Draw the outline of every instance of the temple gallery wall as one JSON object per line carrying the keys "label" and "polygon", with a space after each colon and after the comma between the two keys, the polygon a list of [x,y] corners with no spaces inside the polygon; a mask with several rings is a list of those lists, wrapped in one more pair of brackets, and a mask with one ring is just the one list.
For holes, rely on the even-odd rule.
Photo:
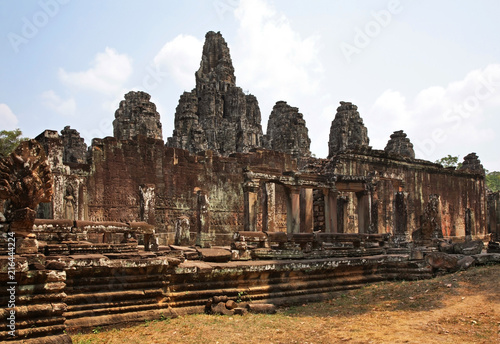
{"label": "temple gallery wall", "polygon": [[125,94],[115,114],[113,137],[94,138],[88,147],[76,129],[45,130],[33,140],[23,142],[11,155],[0,160],[0,281],[7,283],[12,275],[16,282],[15,307],[9,307],[10,295],[2,288],[0,314],[3,320],[15,312],[14,329],[0,330],[0,340],[31,343],[71,343],[67,331],[88,331],[97,326],[114,326],[205,311],[232,315],[235,311],[213,304],[214,296],[236,301],[244,294],[254,304],[290,304],[324,299],[337,292],[381,280],[430,278],[440,271],[455,271],[473,264],[500,263],[500,217],[499,194],[486,191],[484,169],[476,153],[467,154],[459,170],[416,158],[411,141],[402,129],[391,134],[383,151],[370,147],[368,132],[356,105],[342,100],[331,123],[327,159],[312,157],[307,125],[298,108],[281,100],[275,103],[264,134],[257,97],[243,92],[237,85],[228,46],[220,33],[207,32],[199,71],[195,71],[195,88],[181,95],[175,113],[175,130],[165,141],[158,111],[147,93],[135,90]]}
{"label": "temple gallery wall", "polygon": [[[484,171],[476,154],[467,155],[461,170],[446,169],[436,164],[416,159],[412,144],[403,131],[392,133],[384,150],[376,150],[369,146],[368,132],[355,105],[342,101],[331,124],[328,159],[318,159],[311,157],[307,126],[299,109],[279,100],[271,112],[265,136],[261,126],[261,115],[256,97],[246,94],[237,86],[228,47],[220,33],[208,32],[203,50],[200,68],[195,74],[196,88],[181,95],[175,114],[175,128],[165,145],[159,115],[148,94],[140,91],[127,93],[115,113],[114,136],[94,140],[88,149],[77,131],[68,127],[60,132],[46,130],[36,138],[45,148],[55,180],[53,201],[39,205],[38,214],[40,218],[88,221],[145,222],[155,227],[160,245],[174,244],[177,223],[184,217],[191,245],[202,240],[208,244],[225,245],[230,243],[233,233],[240,230],[298,233],[311,233],[318,230],[330,233],[390,233],[405,241],[424,240],[441,237],[484,236],[488,233]],[[422,229],[428,220],[426,210],[435,203],[438,216],[433,229]]]}

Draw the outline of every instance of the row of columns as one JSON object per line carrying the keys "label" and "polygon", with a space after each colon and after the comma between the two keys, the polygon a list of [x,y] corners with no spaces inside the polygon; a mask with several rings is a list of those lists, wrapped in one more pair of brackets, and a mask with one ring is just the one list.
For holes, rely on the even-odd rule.
{"label": "row of columns", "polygon": [[[257,231],[257,220],[259,200],[259,194],[262,190],[262,231],[275,231],[276,226],[275,205],[275,182],[266,182],[261,185],[258,182],[250,181],[245,183],[244,188],[244,231]],[[309,187],[291,186],[285,185],[287,196],[287,233],[312,233],[314,228],[313,193],[313,188]],[[337,219],[337,192],[330,189],[324,188],[323,190],[325,202],[325,228],[326,232],[334,232],[336,227]]]}
{"label": "row of columns", "polygon": [[[376,191],[359,186],[353,187],[346,185],[339,190],[333,187],[315,186],[308,185],[304,186],[290,185],[278,183],[286,189],[287,233],[312,233],[314,229],[314,189],[323,191],[324,207],[324,227],[326,233],[345,233],[353,230],[348,223],[348,215],[349,211],[355,211],[357,216],[357,228],[353,229],[358,233],[378,233],[378,199]],[[272,232],[276,231],[277,224],[276,213],[276,182],[257,180],[247,181],[244,185],[244,231],[255,231],[259,230]],[[394,234],[407,237],[407,199],[400,186],[394,196]],[[349,197],[356,197],[357,208],[349,210]],[[258,228],[257,222],[260,204],[263,224]],[[345,197],[347,192],[349,196]]]}

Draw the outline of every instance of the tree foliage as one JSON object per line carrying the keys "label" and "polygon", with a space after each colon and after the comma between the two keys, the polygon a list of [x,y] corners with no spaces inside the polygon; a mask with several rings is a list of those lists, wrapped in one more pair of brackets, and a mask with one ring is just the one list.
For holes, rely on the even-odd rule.
{"label": "tree foliage", "polygon": [[0,157],[4,157],[8,155],[18,146],[20,142],[26,140],[26,138],[21,137],[22,133],[20,129],[16,129],[11,131],[4,130],[0,131]]}
{"label": "tree foliage", "polygon": [[496,171],[495,171],[488,173],[486,176],[486,184],[488,188],[494,192],[500,191],[500,172]]}
{"label": "tree foliage", "polygon": [[[489,172],[485,169],[486,175],[486,184],[488,188],[494,192],[500,191],[500,172],[497,171]],[[462,164],[458,162],[459,156],[453,156],[449,155],[447,156],[435,161],[435,163],[441,164],[444,167],[451,167],[460,168]]]}
{"label": "tree foliage", "polygon": [[441,164],[442,166],[446,168],[451,167],[460,168],[462,164],[458,162],[459,158],[458,156],[453,156],[449,155],[447,156],[435,161],[435,163]]}

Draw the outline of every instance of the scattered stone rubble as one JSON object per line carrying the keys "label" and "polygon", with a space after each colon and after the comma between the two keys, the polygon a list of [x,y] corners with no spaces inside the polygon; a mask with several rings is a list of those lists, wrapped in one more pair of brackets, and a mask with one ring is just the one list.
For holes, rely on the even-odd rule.
{"label": "scattered stone rubble", "polygon": [[209,299],[206,305],[206,311],[208,314],[221,315],[230,315],[228,316],[237,315],[246,315],[248,312],[253,313],[276,314],[276,306],[272,304],[247,302],[239,300],[236,301],[232,299],[225,295],[220,296],[215,296]]}

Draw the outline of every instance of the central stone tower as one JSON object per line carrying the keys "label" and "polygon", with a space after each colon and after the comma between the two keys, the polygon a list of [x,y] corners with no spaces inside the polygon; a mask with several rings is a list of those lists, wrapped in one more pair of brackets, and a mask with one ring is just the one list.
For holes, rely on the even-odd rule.
{"label": "central stone tower", "polygon": [[235,152],[247,152],[254,147],[263,147],[262,138],[261,115],[257,100],[254,95],[246,94],[236,84],[236,80],[228,46],[220,33],[208,32],[206,35],[200,67],[196,74],[196,88],[181,95],[178,105],[176,109],[173,136],[166,142],[169,146],[185,149],[194,153],[209,149],[221,155],[228,155]]}
{"label": "central stone tower", "polygon": [[337,109],[337,113],[331,125],[329,140],[329,157],[336,155],[338,153],[350,150],[354,150],[369,146],[369,140],[366,127],[364,125],[356,106],[350,102],[345,102],[341,101],[340,105]]}
{"label": "central stone tower", "polygon": [[114,137],[120,140],[129,140],[138,135],[143,135],[152,138],[162,140],[162,125],[160,121],[160,116],[156,109],[156,105],[150,101],[150,94],[140,91],[131,91],[125,95],[125,100],[121,100],[119,107],[115,113],[115,119],[113,122]]}

